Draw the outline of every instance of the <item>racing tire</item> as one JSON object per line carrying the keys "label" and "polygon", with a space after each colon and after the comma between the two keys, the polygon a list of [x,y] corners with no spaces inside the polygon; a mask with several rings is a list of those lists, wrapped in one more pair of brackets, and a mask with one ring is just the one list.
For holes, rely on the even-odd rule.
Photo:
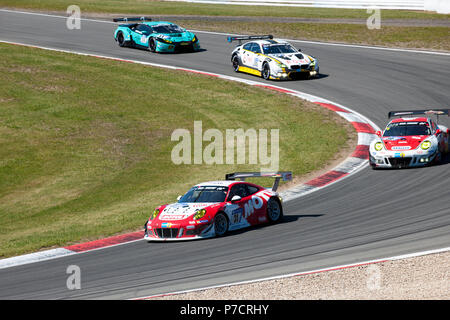
{"label": "racing tire", "polygon": [[237,55],[234,55],[231,60],[232,62],[233,70],[236,72],[240,71],[239,70],[240,62],[239,64],[239,59]]}
{"label": "racing tire", "polygon": [[156,51],[156,43],[154,39],[152,37],[151,40],[150,38],[148,42],[149,50],[150,52],[155,53]]}
{"label": "racing tire", "polygon": [[271,224],[279,222],[283,217],[283,213],[281,204],[277,199],[273,197],[269,199],[267,206],[267,217],[269,221]]}
{"label": "racing tire", "polygon": [[436,154],[434,158],[434,159],[427,164],[429,166],[434,166],[439,165],[443,163],[443,151],[442,153],[439,147],[438,148],[437,152],[436,150]]}
{"label": "racing tire", "polygon": [[445,154],[449,154],[450,152],[450,135],[448,135],[446,148],[445,149]]}
{"label": "racing tire", "polygon": [[262,69],[261,73],[261,77],[266,80],[269,80],[270,78],[270,66],[266,63],[264,63]]}
{"label": "racing tire", "polygon": [[119,46],[122,47],[126,47],[126,44],[124,36],[122,32],[119,32],[117,36],[117,41]]}
{"label": "racing tire", "polygon": [[216,236],[219,237],[223,236],[227,233],[229,226],[229,224],[228,219],[224,213],[217,213],[214,219],[214,227]]}

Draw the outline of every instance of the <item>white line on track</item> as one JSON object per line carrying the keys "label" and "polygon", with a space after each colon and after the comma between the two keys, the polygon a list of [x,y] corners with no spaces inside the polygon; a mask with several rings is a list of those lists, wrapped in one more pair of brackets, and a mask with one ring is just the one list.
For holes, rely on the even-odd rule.
{"label": "white line on track", "polygon": [[320,269],[318,269],[296,273],[287,274],[269,277],[259,279],[236,282],[206,287],[197,288],[193,289],[166,293],[136,298],[130,300],[136,300],[149,299],[159,297],[168,296],[212,289],[227,287],[231,286],[242,285],[266,281],[282,279],[286,278],[331,271],[336,271],[353,267],[362,266],[391,261],[416,257],[433,254],[441,253],[445,252],[450,251],[450,247],[418,252],[409,254],[390,257],[373,260],[366,261],[350,264],[343,265]]}
{"label": "white line on track", "polygon": [[[426,50],[405,49],[399,48],[392,48],[377,46],[372,46],[349,44],[331,42],[311,41],[307,40],[289,39],[283,39],[287,41],[328,46],[334,46],[365,49],[398,52],[414,53],[435,55],[450,56],[450,52],[442,52]],[[33,15],[58,18],[67,19],[67,16],[32,12],[14,10],[6,9],[0,9],[0,12],[16,13],[20,14]],[[217,32],[198,30],[190,30],[193,32],[208,34],[220,35],[227,36],[242,36],[241,34],[237,34]],[[80,18],[80,20],[87,21],[102,23],[117,24],[112,21],[95,19],[87,18]]]}

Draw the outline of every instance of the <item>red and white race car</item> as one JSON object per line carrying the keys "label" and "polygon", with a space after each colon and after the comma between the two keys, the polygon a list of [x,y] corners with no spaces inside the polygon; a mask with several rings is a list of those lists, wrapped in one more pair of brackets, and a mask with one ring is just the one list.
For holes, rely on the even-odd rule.
{"label": "red and white race car", "polygon": [[[385,130],[377,132],[378,138],[371,142],[369,149],[369,163],[374,168],[393,168],[416,167],[423,166],[441,161],[444,153],[449,153],[449,146],[450,132],[448,128],[442,125],[438,125],[435,121],[428,116],[435,115],[437,116],[444,115],[450,116],[450,109],[437,109],[435,110],[393,111],[389,113],[389,118],[394,117],[399,117],[389,122]],[[419,115],[425,115],[427,116],[417,117]]]}
{"label": "red and white race car", "polygon": [[[226,181],[214,181],[202,183],[194,186],[183,196],[179,197],[178,202],[156,208],[145,225],[145,233],[144,238],[150,241],[181,240],[208,238],[216,236],[223,236],[228,231],[235,230],[263,223],[274,223],[280,221],[283,216],[282,200],[276,191],[280,178],[284,181],[292,180],[292,172],[278,172],[276,173],[240,173],[226,174]],[[250,177],[275,177],[275,183],[271,190],[245,181],[245,179]],[[242,179],[237,181],[234,179]]]}

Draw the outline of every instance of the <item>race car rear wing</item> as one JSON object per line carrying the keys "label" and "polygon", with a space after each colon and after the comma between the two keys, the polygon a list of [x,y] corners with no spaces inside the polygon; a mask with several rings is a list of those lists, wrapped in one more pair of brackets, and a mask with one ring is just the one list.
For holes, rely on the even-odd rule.
{"label": "race car rear wing", "polygon": [[121,22],[138,21],[151,21],[153,20],[149,17],[142,16],[144,17],[131,17],[115,18],[114,17],[113,22]]}
{"label": "race car rear wing", "polygon": [[424,110],[415,110],[395,111],[390,111],[388,114],[388,118],[397,117],[407,116],[424,115],[437,115],[435,116],[445,115],[450,116],[450,109],[428,109]]}
{"label": "race car rear wing", "polygon": [[271,190],[276,191],[278,187],[279,183],[281,179],[284,181],[291,181],[292,179],[292,172],[288,171],[283,172],[238,172],[234,173],[226,174],[225,179],[228,180],[234,180],[239,179],[244,182],[246,178],[263,177],[270,177],[275,178],[274,184],[273,185]]}
{"label": "race car rear wing", "polygon": [[238,36],[234,37],[228,36],[227,39],[228,42],[239,41],[239,45],[243,44],[242,43],[242,41],[251,40],[260,40],[273,39],[273,35],[256,35],[254,36]]}

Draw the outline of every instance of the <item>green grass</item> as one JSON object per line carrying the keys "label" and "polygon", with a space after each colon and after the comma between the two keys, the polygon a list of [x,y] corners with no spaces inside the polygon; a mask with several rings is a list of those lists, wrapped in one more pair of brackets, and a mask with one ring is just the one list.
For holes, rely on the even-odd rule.
{"label": "green grass", "polygon": [[0,44],[0,145],[0,256],[5,257],[141,229],[150,212],[159,204],[172,202],[192,185],[206,180],[223,179],[225,173],[241,170],[258,170],[261,165],[174,165],[171,160],[171,150],[178,143],[171,140],[171,133],[178,128],[186,128],[192,132],[194,120],[203,121],[203,129],[216,128],[223,132],[227,129],[280,129],[280,170],[291,170],[298,176],[321,168],[332,160],[336,153],[343,150],[354,133],[332,112],[290,96],[211,77],[121,62],[4,44]]}
{"label": "green grass", "polygon": [[392,47],[428,49],[450,51],[450,28],[446,27],[411,27],[383,26],[378,30],[369,30],[365,25],[351,24],[299,23],[252,22],[244,22],[234,23],[214,21],[190,20],[179,20],[177,23],[191,29],[241,34],[272,34],[277,37],[283,38],[303,40],[324,41],[347,43],[366,45],[374,45]]}
{"label": "green grass", "polygon": [[[367,19],[368,15],[367,10],[359,9],[334,9],[324,8],[290,7],[254,6],[207,4],[202,4],[145,0],[78,0],[75,2],[71,0],[2,0],[1,5],[5,7],[14,7],[37,10],[50,10],[65,11],[69,5],[77,4],[84,13],[115,13],[157,15],[200,15],[223,16],[261,16],[284,17],[321,18],[346,18]],[[383,10],[382,13],[384,19],[448,19],[450,15],[444,15],[431,12],[425,12],[398,10]]]}

